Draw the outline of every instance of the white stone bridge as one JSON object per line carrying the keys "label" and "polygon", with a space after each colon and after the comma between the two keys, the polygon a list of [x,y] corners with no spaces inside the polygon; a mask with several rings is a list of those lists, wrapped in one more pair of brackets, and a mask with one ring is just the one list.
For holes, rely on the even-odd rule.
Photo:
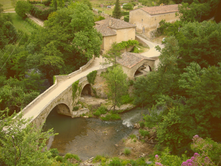
{"label": "white stone bridge", "polygon": [[[74,117],[74,113],[73,109],[76,105],[81,95],[81,93],[85,93],[85,88],[92,88],[96,90],[98,96],[106,97],[104,95],[105,88],[104,80],[99,76],[101,72],[106,71],[107,66],[105,67],[100,64],[102,61],[102,57],[99,58],[92,58],[87,64],[83,66],[78,70],[68,75],[55,76],[56,78],[55,83],[49,88],[30,103],[19,113],[23,113],[23,118],[30,119],[30,123],[35,124],[37,128],[41,127],[46,120],[48,115],[49,115],[53,108],[57,106],[58,110],[61,113],[69,116]],[[90,84],[87,79],[87,75],[96,69],[97,74],[94,85]],[[79,87],[74,96],[75,96],[73,99],[73,91],[72,84],[76,82],[79,81]],[[145,62],[149,60],[148,64],[152,69],[154,64],[156,59],[150,58],[146,58]],[[140,62],[134,65],[137,69],[144,64]],[[135,71],[134,72],[135,75]]]}

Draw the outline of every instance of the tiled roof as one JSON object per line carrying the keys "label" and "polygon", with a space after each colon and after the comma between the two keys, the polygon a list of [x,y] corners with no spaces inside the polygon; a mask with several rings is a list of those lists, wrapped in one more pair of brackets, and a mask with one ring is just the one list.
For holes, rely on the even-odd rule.
{"label": "tiled roof", "polygon": [[112,18],[108,18],[110,19],[107,19],[95,22],[95,27],[98,31],[102,33],[103,36],[107,36],[116,35],[116,32],[112,29],[120,29],[131,28],[135,27],[133,28],[137,27],[134,25],[119,19]]}
{"label": "tiled roof", "polygon": [[126,67],[131,68],[138,63],[145,59],[149,59],[150,60],[151,58],[146,57],[136,53],[126,52],[125,52],[120,56],[122,57],[117,59],[117,63],[118,63]]}
{"label": "tiled roof", "polygon": [[102,35],[103,36],[112,36],[116,35],[116,32],[107,26],[105,25],[96,25],[95,27],[99,33],[100,32]]}
{"label": "tiled roof", "polygon": [[166,13],[178,12],[178,4],[175,4],[173,5],[156,6],[150,7],[139,8],[142,10],[146,12],[151,15],[161,14]]}

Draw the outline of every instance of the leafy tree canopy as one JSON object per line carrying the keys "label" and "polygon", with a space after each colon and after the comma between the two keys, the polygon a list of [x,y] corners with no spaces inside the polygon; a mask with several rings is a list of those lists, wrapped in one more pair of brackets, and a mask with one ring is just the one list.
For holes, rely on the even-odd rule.
{"label": "leafy tree canopy", "polygon": [[23,19],[27,17],[26,14],[27,12],[28,14],[31,8],[31,4],[30,6],[29,2],[25,1],[17,1],[15,8],[16,13],[21,17],[23,18]]}

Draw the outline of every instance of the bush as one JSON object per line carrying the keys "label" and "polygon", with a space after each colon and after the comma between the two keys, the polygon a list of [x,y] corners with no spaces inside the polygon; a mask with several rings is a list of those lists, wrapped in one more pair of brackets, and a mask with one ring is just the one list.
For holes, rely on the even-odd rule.
{"label": "bush", "polygon": [[74,108],[73,106],[73,111],[77,111],[79,108],[79,106],[75,106]]}
{"label": "bush", "polygon": [[120,120],[121,118],[119,114],[110,113],[112,114],[107,114],[105,117],[101,117],[101,119],[105,121],[114,120]]}
{"label": "bush", "polygon": [[37,5],[32,5],[32,7],[30,13],[34,16],[42,20],[47,20],[48,17],[50,13],[52,13],[54,10],[55,9],[51,7],[41,6],[43,5],[39,5],[35,4]]}
{"label": "bush", "polygon": [[92,113],[96,116],[100,116],[102,114],[106,114],[107,110],[107,108],[103,106],[99,107],[96,111],[96,112]]}
{"label": "bush", "polygon": [[93,160],[93,162],[101,162],[99,161],[103,162],[106,162],[107,158],[106,160],[106,157],[99,155],[97,155]]}
{"label": "bush", "polygon": [[55,159],[56,161],[63,162],[63,157],[61,156],[56,156]]}
{"label": "bush", "polygon": [[70,159],[77,159],[75,160],[80,161],[80,158],[78,157],[79,156],[74,154],[68,153],[67,152],[64,158],[65,160]]}
{"label": "bush", "polygon": [[133,102],[133,98],[130,97],[128,93],[127,95],[122,96],[121,99],[121,103],[123,104],[132,103]]}
{"label": "bush", "polygon": [[55,158],[55,157],[59,155],[59,150],[58,152],[57,148],[53,148],[49,150],[51,154],[51,157]]}
{"label": "bush", "polygon": [[131,52],[135,53],[139,53],[140,52],[138,48],[135,46],[132,50]]}
{"label": "bush", "polygon": [[113,158],[111,162],[110,160],[110,164],[109,162],[108,166],[123,166],[121,163],[120,159],[118,158]]}
{"label": "bush", "polygon": [[125,15],[127,16],[124,16],[124,21],[129,22],[129,15]]}
{"label": "bush", "polygon": [[126,148],[124,149],[124,153],[126,156],[130,155],[131,152],[130,149]]}
{"label": "bush", "polygon": [[121,11],[121,15],[123,16],[127,16],[128,15],[129,17],[129,12],[123,11]]}
{"label": "bush", "polygon": [[33,28],[38,29],[43,28],[41,26],[37,24],[32,20],[30,18],[26,18],[25,21],[29,23]]}
{"label": "bush", "polygon": [[144,137],[148,136],[149,137],[150,136],[149,131],[148,131],[141,129],[140,128],[139,133],[142,134],[140,135]]}
{"label": "bush", "polygon": [[131,134],[129,137],[132,139],[136,138],[136,135],[135,134]]}

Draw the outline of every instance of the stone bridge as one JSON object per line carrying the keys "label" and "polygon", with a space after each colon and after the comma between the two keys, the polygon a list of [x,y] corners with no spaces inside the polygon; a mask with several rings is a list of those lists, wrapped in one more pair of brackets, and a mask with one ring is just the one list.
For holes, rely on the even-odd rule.
{"label": "stone bridge", "polygon": [[[19,113],[23,113],[23,118],[30,119],[30,123],[36,124],[36,127],[41,128],[43,124],[46,120],[48,115],[49,115],[53,108],[57,107],[58,111],[62,114],[69,115],[67,116],[75,117],[75,112],[77,112],[72,110],[76,105],[82,93],[87,94],[95,95],[95,90],[97,96],[105,98],[106,97],[105,92],[106,88],[105,84],[105,80],[100,76],[102,72],[106,71],[109,66],[103,66],[99,64],[103,61],[102,57],[98,58],[92,58],[87,64],[83,66],[78,70],[68,75],[63,75],[55,76],[55,83],[49,88],[30,103]],[[147,63],[150,68],[154,69],[154,59],[148,58],[144,58],[144,63],[140,61],[133,66],[136,68],[131,67],[131,68],[124,67],[123,69],[130,79],[134,79],[136,71],[134,70],[139,70],[139,66],[143,68],[143,65]],[[88,83],[87,75],[93,71],[97,71],[95,80],[94,84]]]}

